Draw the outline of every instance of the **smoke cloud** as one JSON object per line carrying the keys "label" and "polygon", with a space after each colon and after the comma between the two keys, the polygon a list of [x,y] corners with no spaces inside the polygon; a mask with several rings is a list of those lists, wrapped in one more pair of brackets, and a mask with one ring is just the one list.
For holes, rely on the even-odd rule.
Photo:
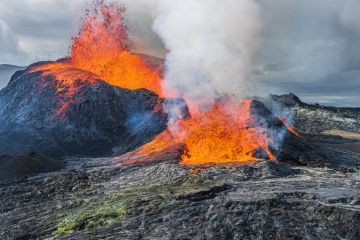
{"label": "smoke cloud", "polygon": [[158,0],[118,0],[120,4],[124,5],[127,10],[125,14],[126,25],[128,26],[129,34],[129,38],[133,41],[134,51],[143,53],[151,55],[157,57],[161,58],[165,58],[167,52],[161,40],[157,34],[153,31],[152,26],[157,14]]}
{"label": "smoke cloud", "polygon": [[[360,68],[360,50],[357,46],[360,39],[360,2],[356,0],[323,0],[315,1],[311,0],[295,1],[282,0],[230,1],[191,1],[168,1],[154,0],[146,1],[118,0],[129,8],[129,29],[141,40],[142,33],[146,33],[146,41],[141,48],[152,49],[165,53],[159,40],[153,32],[149,30],[150,22],[156,20],[154,29],[160,36],[170,53],[167,60],[168,67],[177,65],[180,73],[173,72],[169,67],[167,88],[174,87],[184,94],[195,98],[202,93],[196,93],[197,89],[206,89],[205,93],[212,92],[211,97],[227,92],[226,85],[232,87],[231,91],[242,94],[246,93],[260,95],[271,93],[280,94],[293,91],[306,101],[335,105],[344,105],[359,106],[360,100],[357,90],[360,86],[358,79]],[[247,27],[253,25],[255,33],[262,26],[258,35],[252,37],[255,46],[245,46],[250,56],[248,60],[241,59],[243,65],[238,68],[240,73],[237,81],[227,79],[221,83],[212,79],[222,79],[209,74],[204,76],[203,72],[207,71],[204,67],[213,68],[209,62],[215,63],[212,59],[217,53],[226,55],[228,49],[232,48],[232,55],[237,56],[238,46],[226,42],[226,32],[233,31],[233,35],[246,34],[244,23]],[[197,62],[201,62],[202,67],[195,87],[191,87],[186,80],[193,82],[187,75],[196,76],[186,65],[193,66]],[[226,77],[225,71],[231,76],[235,75],[227,70],[228,62],[237,63],[239,59],[234,62],[225,60],[219,64],[215,64],[214,71]],[[211,39],[201,46],[191,49],[192,42],[196,42],[195,36],[209,37],[212,33]],[[224,51],[219,50],[219,45],[211,46],[216,33],[220,33],[222,42],[226,47]],[[175,55],[179,46],[184,48],[189,52],[183,52],[182,60]],[[251,9],[242,13],[243,6],[257,5],[255,12]],[[228,15],[221,10],[228,7],[231,1],[231,10]],[[216,20],[223,24],[222,29],[217,26],[212,25]],[[203,61],[198,57],[205,54],[210,56]],[[205,19],[209,23],[202,26],[198,23]],[[209,47],[215,49],[210,53],[203,50]],[[182,75],[177,84],[174,77]],[[256,54],[251,61],[254,49]],[[226,24],[222,18],[230,21]],[[248,19],[245,21],[239,20],[239,18]],[[261,17],[257,16],[261,10]],[[182,71],[186,68],[191,71]],[[247,74],[250,69],[252,74]],[[261,45],[257,47],[259,41]],[[186,61],[186,56],[190,56]],[[170,35],[174,36],[172,40]]]}
{"label": "smoke cloud", "polygon": [[221,96],[238,93],[246,87],[246,79],[251,67],[251,59],[258,45],[256,35],[261,27],[261,15],[257,4],[251,0],[225,0],[220,2],[216,0],[201,0],[197,1],[189,0],[158,0],[158,12],[153,27],[155,31],[161,38],[168,52],[166,59],[166,79],[164,87],[165,91],[195,102],[200,100],[211,101]]}
{"label": "smoke cloud", "polygon": [[[189,64],[183,63],[178,59],[176,63],[184,68],[192,63],[201,61],[199,57],[209,45],[215,51],[202,63],[202,67],[210,68],[215,53],[227,53],[233,43],[229,45],[226,39],[230,39],[227,33],[233,30],[232,36],[237,41],[236,34],[246,33],[246,27],[255,26],[254,32],[258,31],[262,24],[259,35],[253,39],[255,46],[235,47],[249,51],[249,60],[245,60],[243,54],[241,67],[252,73],[245,75],[253,87],[250,92],[262,94],[275,93],[294,92],[306,100],[328,104],[360,106],[359,85],[358,77],[360,72],[360,49],[358,45],[360,38],[360,0],[306,0],[300,1],[278,0],[229,1],[199,0],[194,1],[154,0],[108,0],[107,2],[119,2],[128,8],[126,15],[130,38],[134,41],[135,50],[160,57],[165,57],[168,49],[174,56],[174,49],[178,47],[173,41],[182,39],[187,45],[195,40],[189,33],[200,27],[201,20],[205,19],[210,23],[198,35],[212,37],[206,44],[192,52]],[[0,1],[1,41],[2,52],[0,58],[0,63],[11,63],[19,65],[29,64],[38,60],[56,59],[67,54],[72,37],[77,34],[85,8],[91,0],[19,0],[15,1]],[[202,80],[198,82],[199,86],[219,89],[217,94],[210,90],[214,96],[229,91],[222,86],[211,87],[205,82],[220,78],[208,75],[204,77],[205,70],[201,69]],[[243,92],[250,87],[244,83],[234,85],[232,91]],[[221,44],[225,43],[225,49],[219,49],[221,45],[211,46],[217,35],[222,35]],[[171,41],[167,35],[170,30],[179,38]],[[175,21],[160,24],[159,18],[168,19]],[[227,71],[225,62],[220,63],[222,73]],[[174,86],[183,92],[190,90],[179,86]],[[226,80],[223,85],[232,84],[234,80]],[[257,50],[249,67],[250,56]],[[156,18],[156,34],[152,29]],[[199,95],[191,90],[189,95],[194,96]],[[262,18],[258,20],[259,10],[260,8]],[[165,29],[175,25],[176,29]],[[231,4],[228,16],[226,10]],[[233,56],[239,55],[234,49]],[[238,78],[244,78],[242,72]],[[256,46],[261,41],[260,49]],[[236,89],[240,84],[242,89]],[[180,85],[187,85],[185,81]],[[231,63],[236,64],[239,60]],[[182,81],[185,77],[178,80]]]}

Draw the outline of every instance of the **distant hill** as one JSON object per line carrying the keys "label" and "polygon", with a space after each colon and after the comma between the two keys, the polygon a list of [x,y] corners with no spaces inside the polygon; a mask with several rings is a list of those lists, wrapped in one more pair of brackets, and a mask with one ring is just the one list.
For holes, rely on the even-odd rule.
{"label": "distant hill", "polygon": [[25,67],[11,65],[5,64],[0,64],[0,89],[1,89],[6,86],[9,81],[11,77],[16,71],[25,69]]}

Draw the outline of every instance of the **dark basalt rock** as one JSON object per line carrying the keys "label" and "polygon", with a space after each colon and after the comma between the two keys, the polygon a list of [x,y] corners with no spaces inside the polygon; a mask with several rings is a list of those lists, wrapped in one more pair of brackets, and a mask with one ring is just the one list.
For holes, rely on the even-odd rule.
{"label": "dark basalt rock", "polygon": [[[289,131],[285,125],[280,121],[278,117],[274,114],[260,101],[254,100],[251,106],[251,112],[255,123],[267,129],[267,134],[269,134],[271,139],[276,139],[275,144],[279,144],[277,146],[270,143],[270,148],[273,152],[279,161],[297,165],[310,166],[331,166],[326,156],[319,151],[314,145],[306,142],[304,138],[298,136]],[[278,98],[288,102],[283,104],[291,105],[295,103],[298,104],[302,104],[299,98],[293,94],[288,94],[290,95]]]}
{"label": "dark basalt rock", "polygon": [[360,133],[360,108],[340,107],[324,106],[317,104],[309,104],[302,102],[294,93],[277,96],[278,95],[271,95],[270,98],[272,106],[277,105],[277,108],[284,110],[287,109],[287,111],[292,113],[294,121],[294,127],[303,133],[312,134],[320,134],[324,131],[329,130],[340,130],[358,133]]}
{"label": "dark basalt rock", "polygon": [[257,100],[253,100],[250,111],[255,123],[266,128],[273,128],[277,129],[285,127],[283,123],[279,120],[277,116],[272,113],[262,102]]}
{"label": "dark basalt rock", "polygon": [[[250,165],[239,165],[232,168],[224,166],[213,166],[197,174],[192,174],[187,171],[187,166],[175,164],[161,163],[139,167],[116,169],[103,160],[86,159],[76,162],[62,171],[46,176],[41,176],[8,184],[0,184],[0,212],[2,221],[0,221],[0,239],[147,239],[329,239],[359,239],[359,188],[358,173],[343,174],[329,169],[302,167],[300,172],[290,168],[284,169],[285,165],[274,161],[265,161]],[[112,213],[123,202],[126,207],[126,215],[120,218]],[[90,220],[96,224],[89,228],[82,226]],[[97,219],[100,212],[105,224]]]}
{"label": "dark basalt rock", "polygon": [[302,106],[306,104],[300,100],[300,98],[293,93],[288,93],[290,94],[278,95],[270,95],[270,98],[274,101],[286,107]]}
{"label": "dark basalt rock", "polygon": [[[163,99],[154,93],[145,89],[129,90],[110,85],[100,79],[96,79],[90,84],[86,81],[76,81],[74,86],[77,90],[69,96],[71,89],[67,87],[58,93],[56,75],[43,77],[41,71],[31,72],[29,68],[47,63],[43,62],[33,65],[24,71],[20,71],[14,74],[8,86],[0,91],[0,154],[20,154],[30,151],[34,151],[50,156],[96,156],[111,155],[113,147],[119,146],[118,152],[124,152],[144,143],[166,128],[167,117],[162,105]],[[67,73],[73,72],[96,78],[96,75],[77,69],[68,69]],[[60,108],[62,104],[69,104],[62,115],[58,116],[56,111]]]}
{"label": "dark basalt rock", "polygon": [[[292,124],[303,136],[299,138],[292,134],[286,134],[280,152],[280,160],[286,162],[294,163],[301,165],[320,167],[330,167],[345,171],[353,171],[354,166],[359,166],[360,162],[354,160],[357,151],[353,152],[360,146],[360,140],[355,138],[351,139],[347,138],[347,134],[356,134],[360,133],[360,108],[338,107],[323,106],[318,104],[308,104],[303,102],[293,93],[278,96],[274,95],[270,95],[270,101],[262,99],[267,102],[267,106],[275,112],[279,112],[291,117],[293,120]],[[338,156],[348,150],[352,151],[339,158]],[[332,135],[331,132],[337,133],[341,135]]]}
{"label": "dark basalt rock", "polygon": [[291,134],[286,134],[285,138],[281,147],[278,152],[278,158],[281,162],[285,162],[297,165],[305,166],[320,167],[328,167],[333,166],[332,162],[328,158],[328,157],[319,150],[318,147],[306,142],[304,139],[298,137]]}
{"label": "dark basalt rock", "polygon": [[184,195],[177,197],[177,200],[185,200],[195,202],[200,202],[206,200],[215,198],[218,195],[223,192],[231,189],[231,186],[226,184],[225,184],[221,186],[216,186],[209,189],[210,190],[195,192],[197,193],[193,193],[186,195]]}
{"label": "dark basalt rock", "polygon": [[61,169],[65,165],[60,161],[46,157],[33,152],[27,153],[29,154],[15,156],[3,155],[0,156],[0,180],[8,179],[9,178],[18,177],[53,171]]}

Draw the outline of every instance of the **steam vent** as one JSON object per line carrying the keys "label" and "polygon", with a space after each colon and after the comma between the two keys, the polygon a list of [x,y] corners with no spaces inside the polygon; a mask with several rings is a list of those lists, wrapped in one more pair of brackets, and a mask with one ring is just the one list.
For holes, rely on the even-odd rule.
{"label": "steam vent", "polygon": [[[337,84],[331,79],[338,78],[344,81],[337,90],[341,95],[351,78],[351,88],[356,88],[357,49],[350,44],[359,42],[355,18],[359,19],[359,14],[348,16],[357,5],[351,0],[323,5],[324,0],[303,8],[303,2],[285,4],[275,0],[270,4],[256,0],[196,1],[187,0],[123,1],[63,1],[47,0],[40,3],[23,1],[22,10],[9,3],[0,4],[0,60],[11,55],[11,48],[24,59],[24,67],[0,64],[0,239],[19,240],[46,239],[91,239],[170,240],[237,239],[246,240],[327,239],[360,239],[360,107],[335,107],[309,103],[311,98],[336,103],[331,105],[344,106],[345,96],[335,96],[328,92]],[[50,33],[51,43],[43,46],[43,51],[57,43],[52,31],[72,42],[65,54],[57,55],[62,46],[52,47],[48,55],[34,58],[48,60],[31,63],[23,47],[43,44],[44,39],[36,43],[32,40]],[[61,28],[64,16],[56,16],[65,9],[67,25],[79,21],[77,34],[69,37]],[[340,14],[323,26],[319,23],[327,18],[330,5],[332,14],[342,4]],[[19,29],[28,29],[31,24],[31,38],[16,35]],[[301,94],[272,95],[270,91],[286,90]],[[314,94],[324,77],[327,81],[327,87],[320,86],[322,93]],[[18,17],[12,23],[10,15],[19,12],[26,18]],[[46,19],[54,14],[41,28],[33,25]],[[292,15],[291,20],[283,18],[283,8]],[[304,21],[302,9],[312,9]],[[351,57],[341,53],[352,47]],[[321,32],[326,32],[326,43],[322,43]],[[15,27],[23,21],[29,26]],[[349,94],[354,105],[357,97]],[[325,31],[330,22],[336,25]],[[341,66],[341,73],[336,72],[337,64]],[[292,48],[279,49],[283,44]],[[291,29],[283,32],[288,23]],[[325,73],[330,67],[332,76]],[[35,18],[27,16],[39,12]],[[295,43],[286,44],[288,38]],[[307,43],[297,43],[299,38]],[[317,55],[326,50],[325,56]],[[75,12],[78,20],[72,19]],[[332,56],[339,51],[341,56]],[[312,21],[318,24],[304,24]]]}

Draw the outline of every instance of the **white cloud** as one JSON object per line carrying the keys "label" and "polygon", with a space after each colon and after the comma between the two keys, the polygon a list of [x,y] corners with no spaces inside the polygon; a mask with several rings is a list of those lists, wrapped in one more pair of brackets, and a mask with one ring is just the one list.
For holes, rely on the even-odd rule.
{"label": "white cloud", "polygon": [[27,60],[28,56],[27,55],[21,48],[19,44],[19,39],[17,36],[12,30],[5,22],[0,19],[0,44],[1,48],[0,55],[0,61],[4,61],[5,59],[8,63],[12,63],[14,64],[20,61],[23,59]]}
{"label": "white cloud", "polygon": [[[27,64],[37,60],[54,59],[64,56],[67,53],[71,36],[75,35],[78,30],[81,18],[84,12],[87,0],[78,0],[74,1],[62,0],[18,0],[16,1],[0,1],[0,21],[6,24],[8,28],[12,30],[13,42],[17,44],[17,50],[14,48],[10,49],[6,55],[3,54],[0,59],[1,63],[12,63],[20,65]],[[2,42],[1,47],[6,46]],[[26,57],[23,56],[26,52]]]}
{"label": "white cloud", "polygon": [[357,31],[359,34],[360,32],[360,1],[358,0],[348,0],[341,14],[342,21],[355,31]]}
{"label": "white cloud", "polygon": [[[310,89],[305,86],[315,86],[312,94],[327,94],[333,96],[341,86],[343,95],[355,88],[360,88],[360,81],[353,73],[360,70],[360,49],[357,45],[360,41],[360,0],[304,0],[300,1],[278,0],[256,0],[260,7],[263,17],[262,46],[257,53],[253,64],[258,70],[252,78],[262,84],[264,92],[268,93],[270,88],[285,91],[294,91],[303,94]],[[0,4],[0,46],[2,50],[0,54],[0,63],[15,63],[19,65],[29,64],[33,61],[58,58],[64,56],[68,51],[71,37],[76,34],[87,3],[94,0],[24,0],[8,1],[2,0]],[[160,56],[164,56],[166,52],[160,39],[152,30],[152,24],[157,15],[159,8],[159,0],[108,0],[121,2],[129,9],[126,16],[130,31],[131,38],[135,41],[137,50]],[[188,29],[196,27],[190,22],[193,8],[183,12],[182,20]],[[236,22],[240,29],[244,27],[243,22]],[[215,12],[213,18],[216,19],[221,13]],[[167,1],[179,5],[182,1]],[[332,86],[326,88],[328,92],[322,93],[324,86]],[[218,0],[218,7],[226,3]],[[178,36],[186,40],[188,36]],[[212,1],[208,0],[207,5],[211,5]],[[342,86],[344,81],[349,86]],[[194,0],[192,4],[200,1]],[[259,85],[255,90],[261,89]]]}

